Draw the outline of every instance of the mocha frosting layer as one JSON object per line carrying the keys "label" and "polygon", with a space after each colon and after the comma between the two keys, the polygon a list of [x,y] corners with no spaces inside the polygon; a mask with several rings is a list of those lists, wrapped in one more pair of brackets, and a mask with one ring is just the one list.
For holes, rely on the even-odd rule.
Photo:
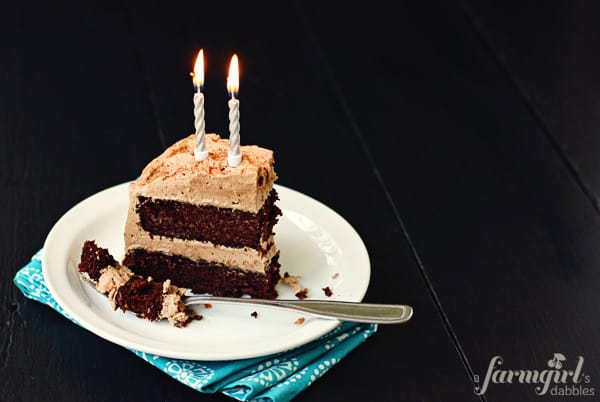
{"label": "mocha frosting layer", "polygon": [[277,253],[273,235],[261,242],[261,248],[267,252],[247,247],[235,248],[216,245],[210,242],[202,242],[194,240],[187,240],[156,235],[152,235],[144,230],[139,223],[139,219],[134,207],[129,209],[125,232],[125,240],[126,252],[137,249],[146,249],[170,255],[179,255],[194,261],[204,260],[210,262],[214,262],[254,272],[264,273],[274,255]]}
{"label": "mocha frosting layer", "polygon": [[208,158],[202,161],[196,161],[194,157],[194,134],[184,138],[171,146],[146,166],[139,178],[130,185],[130,199],[135,200],[139,196],[180,201],[197,205],[211,205],[224,208],[230,208],[257,213],[265,202],[277,177],[274,170],[273,151],[256,146],[241,146],[243,158],[239,166],[231,168],[227,163],[227,153],[230,141],[215,134],[206,134],[206,143],[209,153]]}

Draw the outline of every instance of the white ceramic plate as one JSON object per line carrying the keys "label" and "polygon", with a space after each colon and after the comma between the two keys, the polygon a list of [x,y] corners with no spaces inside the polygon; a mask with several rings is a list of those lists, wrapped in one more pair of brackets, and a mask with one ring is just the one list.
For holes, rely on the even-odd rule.
{"label": "white ceramic plate", "polygon": [[[131,312],[113,311],[107,299],[79,277],[77,268],[84,240],[95,240],[100,247],[108,248],[117,261],[122,259],[124,248],[123,230],[128,204],[127,182],[100,192],[80,202],[59,219],[45,240],[42,264],[46,284],[59,305],[85,328],[105,339],[125,347],[167,357],[198,360],[228,360],[262,356],[294,348],[315,339],[333,329],[339,321],[305,317],[303,325],[294,324],[302,314],[272,308],[218,304],[209,309],[199,306],[194,308],[205,317],[199,321],[194,321],[184,328],[176,328],[164,321],[152,322],[138,318]],[[351,225],[335,212],[321,203],[301,193],[282,186],[276,186],[280,199],[278,205],[284,213],[275,228],[276,242],[281,252],[281,271],[303,276],[299,284],[309,289],[309,298],[351,301],[361,301],[368,287],[370,276],[370,261],[363,242]],[[278,287],[279,297],[295,299],[291,289],[280,283]],[[334,292],[328,299],[321,289],[327,286]],[[257,318],[250,316],[255,310],[258,314]]]}

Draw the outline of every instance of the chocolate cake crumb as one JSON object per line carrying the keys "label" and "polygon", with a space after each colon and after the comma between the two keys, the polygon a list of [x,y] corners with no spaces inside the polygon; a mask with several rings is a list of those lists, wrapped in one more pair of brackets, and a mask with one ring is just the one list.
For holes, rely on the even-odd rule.
{"label": "chocolate cake crumb", "polygon": [[213,307],[213,305],[208,303],[207,303],[203,305],[205,306],[204,307],[207,309],[209,309]]}
{"label": "chocolate cake crumb", "polygon": [[308,294],[308,289],[306,288],[304,288],[301,290],[294,294],[298,299],[303,300],[307,298]]}
{"label": "chocolate cake crumb", "polygon": [[97,246],[94,241],[87,241],[83,244],[81,261],[78,266],[81,278],[91,283],[98,292],[107,295],[113,309],[120,308],[123,312],[131,311],[139,317],[154,321],[167,318],[171,324],[177,327],[185,327],[191,320],[203,319],[192,309],[186,307],[181,297],[186,290],[172,286],[170,280],[157,282],[150,277],[143,277],[135,275],[125,266],[118,264],[110,254],[108,250]]}
{"label": "chocolate cake crumb", "polygon": [[303,291],[302,287],[299,285],[299,281],[301,278],[301,276],[297,276],[291,275],[287,272],[285,272],[283,277],[280,281],[285,284],[292,289],[292,291],[296,294]]}
{"label": "chocolate cake crumb", "polygon": [[117,263],[108,250],[100,247],[92,240],[88,240],[83,244],[81,258],[78,267],[79,272],[84,272],[94,281],[98,280],[101,274],[101,270],[109,266],[117,267]]}
{"label": "chocolate cake crumb", "polygon": [[124,312],[129,310],[134,312],[141,318],[145,318],[152,321],[158,320],[160,316],[160,309],[162,308],[163,294],[163,283],[154,281],[150,278],[145,278],[133,275],[125,285],[120,287],[117,291],[115,299],[115,304]]}
{"label": "chocolate cake crumb", "polygon": [[293,323],[296,325],[300,325],[304,323],[305,319],[304,317],[300,317]]}
{"label": "chocolate cake crumb", "polygon": [[194,310],[190,308],[185,308],[185,312],[189,317],[186,321],[174,324],[178,328],[183,328],[187,327],[190,322],[195,321],[199,321],[203,319],[203,317],[201,314],[197,314]]}
{"label": "chocolate cake crumb", "polygon": [[339,273],[335,273],[332,277],[332,279],[337,279],[339,275]]}
{"label": "chocolate cake crumb", "polygon": [[327,297],[331,297],[333,293],[329,286],[326,287],[321,289],[325,292],[324,293]]}
{"label": "chocolate cake crumb", "polygon": [[255,318],[259,317],[258,316],[258,313],[255,311],[250,314],[250,315]]}

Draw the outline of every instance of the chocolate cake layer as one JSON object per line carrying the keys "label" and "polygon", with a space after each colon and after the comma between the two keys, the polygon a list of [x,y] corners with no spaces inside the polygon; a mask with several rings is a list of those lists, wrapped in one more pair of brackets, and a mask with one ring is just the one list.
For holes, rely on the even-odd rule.
{"label": "chocolate cake layer", "polygon": [[273,226],[277,223],[278,217],[281,213],[280,209],[274,204],[278,197],[276,191],[273,189],[262,208],[255,214],[250,212],[204,205],[199,206],[178,201],[158,199],[139,196],[136,208],[140,223],[143,229],[151,234],[188,240],[206,241],[216,244],[238,248],[246,247],[266,251],[263,245],[271,234]]}
{"label": "chocolate cake layer", "polygon": [[170,279],[174,285],[190,289],[195,293],[207,293],[217,296],[239,297],[243,295],[250,295],[251,297],[272,299],[277,297],[276,285],[280,278],[278,258],[279,254],[275,255],[265,273],[261,273],[244,270],[202,260],[197,262],[181,256],[171,255],[155,252],[151,252],[141,249],[129,250],[122,262],[138,275],[149,276],[159,281]]}

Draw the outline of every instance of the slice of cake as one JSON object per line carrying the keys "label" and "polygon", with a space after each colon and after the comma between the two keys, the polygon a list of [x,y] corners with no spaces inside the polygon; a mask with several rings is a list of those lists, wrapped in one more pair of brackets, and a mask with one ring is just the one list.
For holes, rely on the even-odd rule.
{"label": "slice of cake", "polygon": [[171,324],[180,327],[187,325],[191,320],[201,318],[191,309],[186,308],[182,298],[187,289],[172,286],[169,280],[161,282],[135,275],[128,268],[117,263],[108,250],[97,246],[94,241],[86,241],[83,246],[80,262],[78,268],[81,277],[92,284],[99,292],[107,295],[114,309],[118,308],[124,311],[132,311],[140,317],[153,321],[168,319]]}
{"label": "slice of cake", "polygon": [[194,135],[190,135],[174,144],[146,166],[138,180],[130,184],[130,203],[125,229],[125,256],[123,264],[139,275],[152,277],[160,281],[171,280],[173,284],[191,289],[194,293],[208,293],[217,296],[234,296],[247,295],[258,298],[275,298],[277,294],[275,287],[280,278],[278,258],[280,254],[275,246],[273,228],[282,212],[275,204],[278,197],[273,185],[277,177],[274,170],[273,151],[256,146],[241,146],[243,158],[238,167],[229,167],[226,159],[230,141],[209,133],[205,138],[209,154],[206,160],[196,161],[194,157]]}

